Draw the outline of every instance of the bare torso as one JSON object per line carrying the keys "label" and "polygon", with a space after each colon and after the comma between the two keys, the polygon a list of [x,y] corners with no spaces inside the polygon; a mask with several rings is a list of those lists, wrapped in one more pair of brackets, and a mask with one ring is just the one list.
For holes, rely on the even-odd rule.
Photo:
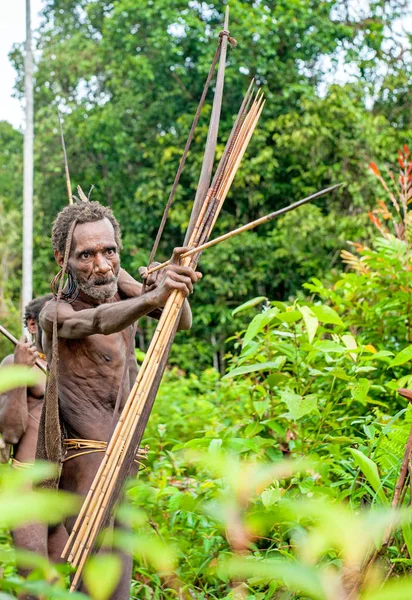
{"label": "bare torso", "polygon": [[[133,327],[130,326],[120,332],[107,335],[96,334],[80,339],[59,338],[59,406],[64,438],[108,441],[111,432],[114,409],[126,361],[129,373],[124,386],[120,410],[128,397],[131,385],[137,374],[137,363],[135,357],[133,343],[131,354],[127,355],[129,343]],[[87,492],[103,456],[101,452],[79,456],[64,462],[60,485],[62,489],[82,494]],[[92,308],[86,301],[78,299],[71,306],[76,311]],[[50,337],[46,335],[43,344],[50,365],[52,354]],[[120,297],[116,296],[107,303],[118,302]],[[68,456],[77,453],[69,450]]]}

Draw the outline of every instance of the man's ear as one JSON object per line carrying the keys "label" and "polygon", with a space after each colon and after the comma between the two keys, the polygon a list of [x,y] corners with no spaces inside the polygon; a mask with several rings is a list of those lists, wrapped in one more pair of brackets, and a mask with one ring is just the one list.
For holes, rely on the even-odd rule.
{"label": "man's ear", "polygon": [[37,333],[37,324],[34,318],[33,317],[29,317],[27,320],[27,328],[29,332],[33,335],[36,335]]}
{"label": "man's ear", "polygon": [[61,268],[63,266],[64,258],[61,252],[57,250],[54,250],[54,256],[56,261]]}

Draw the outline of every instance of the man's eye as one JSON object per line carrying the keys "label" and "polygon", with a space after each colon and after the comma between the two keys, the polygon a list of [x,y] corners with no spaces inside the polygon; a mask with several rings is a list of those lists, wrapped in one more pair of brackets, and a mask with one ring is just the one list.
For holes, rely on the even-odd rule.
{"label": "man's eye", "polygon": [[87,252],[83,252],[81,256],[81,257],[86,259],[90,257],[90,254]]}
{"label": "man's eye", "polygon": [[108,256],[113,256],[115,254],[115,250],[113,249],[108,249],[107,252]]}

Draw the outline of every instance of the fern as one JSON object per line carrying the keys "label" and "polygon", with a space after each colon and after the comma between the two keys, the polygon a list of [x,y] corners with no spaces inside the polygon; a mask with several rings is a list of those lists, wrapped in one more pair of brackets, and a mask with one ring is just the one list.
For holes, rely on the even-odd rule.
{"label": "fern", "polygon": [[386,435],[384,435],[378,452],[374,458],[383,473],[384,473],[391,469],[398,469],[403,458],[407,441],[412,425],[412,406],[408,406],[402,421],[396,422]]}

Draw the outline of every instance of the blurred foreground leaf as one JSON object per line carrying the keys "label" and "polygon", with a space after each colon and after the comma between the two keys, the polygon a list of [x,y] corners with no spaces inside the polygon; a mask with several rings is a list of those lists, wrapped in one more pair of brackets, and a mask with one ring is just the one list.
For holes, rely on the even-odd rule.
{"label": "blurred foreground leaf", "polygon": [[90,557],[85,566],[84,573],[84,582],[91,597],[95,600],[108,600],[116,588],[121,576],[122,570],[122,563],[120,557],[112,554],[95,555]]}
{"label": "blurred foreground leaf", "polygon": [[42,374],[27,367],[19,365],[3,366],[0,372],[0,393],[3,393],[14,388],[22,386],[33,386],[37,384],[42,380]]}

